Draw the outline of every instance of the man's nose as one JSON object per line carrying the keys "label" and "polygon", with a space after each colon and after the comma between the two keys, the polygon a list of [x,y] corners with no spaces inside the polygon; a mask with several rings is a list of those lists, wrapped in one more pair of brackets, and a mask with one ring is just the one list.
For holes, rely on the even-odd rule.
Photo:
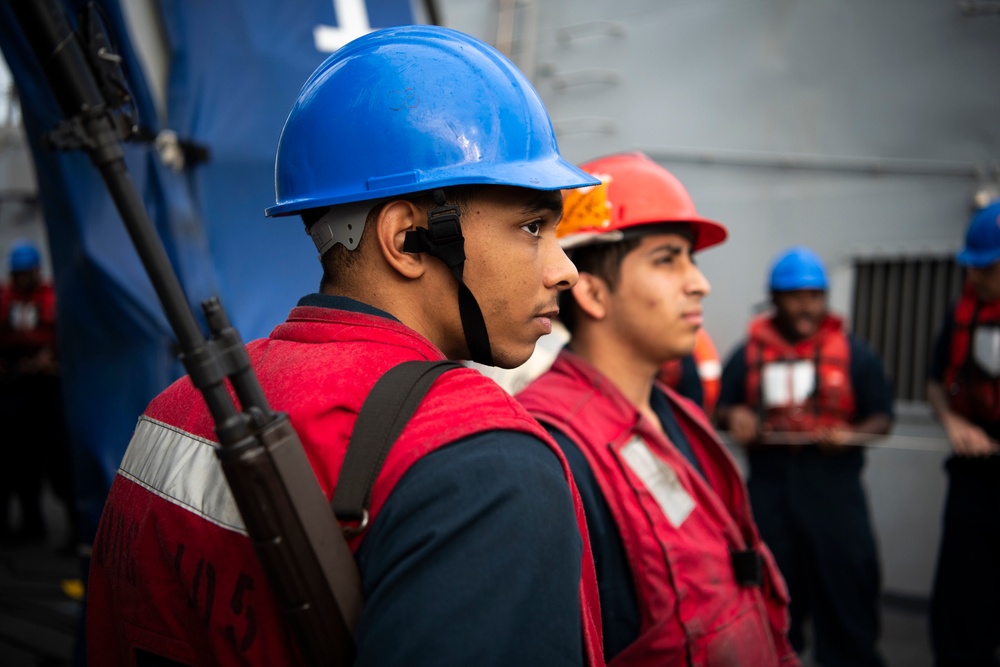
{"label": "man's nose", "polygon": [[543,239],[544,253],[543,260],[544,264],[543,283],[546,288],[554,288],[560,290],[566,290],[572,288],[578,280],[578,272],[576,267],[554,238]]}
{"label": "man's nose", "polygon": [[692,263],[689,269],[687,292],[691,294],[696,294],[703,297],[707,296],[711,292],[711,287],[710,283],[698,267]]}

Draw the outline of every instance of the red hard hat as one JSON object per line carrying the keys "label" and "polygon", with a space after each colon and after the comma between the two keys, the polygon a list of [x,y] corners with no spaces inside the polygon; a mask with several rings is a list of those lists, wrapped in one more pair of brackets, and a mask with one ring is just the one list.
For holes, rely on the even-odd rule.
{"label": "red hard hat", "polygon": [[599,185],[564,191],[564,213],[557,230],[557,236],[562,247],[568,249],[592,244],[616,242],[624,238],[623,230],[644,225],[670,223],[688,223],[693,231],[693,252],[721,243],[729,234],[723,225],[699,216],[687,191],[676,177],[640,151],[607,156],[582,164],[580,168],[601,180]]}

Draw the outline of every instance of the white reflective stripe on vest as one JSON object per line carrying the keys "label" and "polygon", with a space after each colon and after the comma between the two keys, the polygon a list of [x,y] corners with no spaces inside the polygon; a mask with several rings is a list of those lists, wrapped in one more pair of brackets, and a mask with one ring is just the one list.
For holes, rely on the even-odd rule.
{"label": "white reflective stripe on vest", "polygon": [[215,452],[216,444],[144,416],[139,421],[119,469],[118,474],[140,485],[162,498],[186,509],[223,528],[246,534],[246,528],[231,493]]}
{"label": "white reflective stripe on vest", "polygon": [[674,469],[654,454],[639,436],[635,436],[621,448],[621,455],[629,467],[639,478],[652,495],[666,517],[673,527],[679,528],[695,508],[695,502],[680,482]]}
{"label": "white reflective stripe on vest", "polygon": [[973,347],[973,355],[978,365],[992,377],[1000,377],[1000,328],[993,326],[979,326],[975,328]]}
{"label": "white reflective stripe on vest", "polygon": [[697,366],[698,374],[701,379],[708,381],[720,379],[722,374],[722,366],[720,362],[716,360],[706,360],[698,363]]}
{"label": "white reflective stripe on vest", "polygon": [[765,407],[770,408],[796,406],[803,405],[815,391],[816,383],[816,368],[814,362],[810,360],[772,362],[765,364],[762,371],[763,399]]}

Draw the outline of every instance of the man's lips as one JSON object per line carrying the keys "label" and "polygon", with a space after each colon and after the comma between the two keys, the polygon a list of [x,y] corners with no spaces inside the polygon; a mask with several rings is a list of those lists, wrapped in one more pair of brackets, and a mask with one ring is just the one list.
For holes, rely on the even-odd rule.
{"label": "man's lips", "polygon": [[805,338],[809,337],[815,334],[819,327],[819,321],[811,317],[800,317],[793,320],[792,329],[798,337]]}
{"label": "man's lips", "polygon": [[552,319],[556,317],[559,311],[558,308],[551,308],[536,314],[534,319],[542,326],[546,334],[551,333],[552,329]]}
{"label": "man's lips", "polygon": [[682,314],[682,319],[686,322],[690,324],[698,326],[702,326],[703,322],[703,314],[701,310],[693,311],[686,312]]}

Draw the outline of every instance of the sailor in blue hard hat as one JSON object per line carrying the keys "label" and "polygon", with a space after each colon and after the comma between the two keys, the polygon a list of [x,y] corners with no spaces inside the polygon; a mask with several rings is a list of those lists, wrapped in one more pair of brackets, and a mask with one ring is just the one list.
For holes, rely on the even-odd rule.
{"label": "sailor in blue hard hat", "polygon": [[[35,244],[25,239],[12,243],[7,256],[8,281],[0,286],[0,405],[5,417],[4,440],[12,445],[4,450],[5,473],[0,475],[0,541],[43,541],[47,533],[45,517],[42,511],[43,483],[47,471],[57,471],[68,456],[62,424],[61,390],[59,382],[55,335],[56,313],[54,287],[41,277],[41,253]],[[49,478],[60,500],[68,498],[66,486],[59,483],[63,475],[54,475]],[[16,520],[7,511],[15,498],[20,509]]]}
{"label": "sailor in blue hard hat", "polygon": [[945,432],[953,454],[945,463],[948,478],[946,502],[930,609],[931,642],[937,665],[997,665],[1000,654],[1000,580],[995,575],[1000,558],[1000,461],[1000,200],[975,212],[969,221],[963,248],[957,253],[956,262],[967,269],[963,292],[946,313],[933,349],[927,384],[927,399]]}
{"label": "sailor in blue hard hat", "polygon": [[810,635],[815,641],[814,656],[819,664],[879,667],[884,664],[877,649],[879,577],[878,554],[861,479],[863,448],[850,446],[889,433],[893,418],[893,392],[880,357],[864,342],[847,331],[844,320],[827,309],[828,275],[820,256],[808,247],[796,246],[783,251],[772,263],[768,283],[774,310],[751,321],[745,342],[732,353],[724,368],[716,416],[739,444],[747,447],[750,499],[763,538],[773,551],[791,594],[789,640],[801,654]]}
{"label": "sailor in blue hard hat", "polygon": [[40,280],[41,255],[37,247],[29,241],[21,240],[16,242],[11,246],[8,257],[8,266],[11,284],[18,292],[29,293]]}
{"label": "sailor in blue hard hat", "polygon": [[[351,531],[349,542],[363,587],[364,605],[354,633],[355,664],[375,667],[405,665],[549,665],[593,667],[603,664],[598,593],[583,506],[556,443],[515,399],[477,371],[457,364],[435,379],[398,436],[390,439],[367,483],[354,463],[379,442],[356,428],[361,407],[390,368],[429,369],[427,363],[471,358],[511,368],[526,361],[558,312],[558,294],[576,284],[577,272],[555,238],[564,190],[600,183],[560,157],[549,115],[527,78],[496,49],[463,33],[435,26],[415,25],[378,30],[348,44],[330,56],[305,83],[286,120],[275,156],[275,203],[268,216],[300,216],[320,255],[323,274],[316,293],[304,295],[269,336],[246,344],[269,405],[289,416],[323,490],[338,511],[316,521],[338,520]],[[211,450],[215,433],[203,399],[186,378],[154,399],[136,430],[105,507],[88,582],[88,659],[93,665],[132,664],[138,651],[164,663],[286,665],[304,662],[280,613],[290,609],[282,591],[270,589]],[[199,572],[218,573],[217,595],[237,600],[209,621],[205,606],[190,604],[195,563]],[[108,551],[123,524],[129,536],[129,568],[118,567]],[[382,386],[400,406],[411,386],[399,377]],[[339,502],[353,488],[365,494],[365,506],[342,509]],[[398,410],[375,401],[379,416],[396,418]],[[141,627],[140,638],[120,628]]]}

